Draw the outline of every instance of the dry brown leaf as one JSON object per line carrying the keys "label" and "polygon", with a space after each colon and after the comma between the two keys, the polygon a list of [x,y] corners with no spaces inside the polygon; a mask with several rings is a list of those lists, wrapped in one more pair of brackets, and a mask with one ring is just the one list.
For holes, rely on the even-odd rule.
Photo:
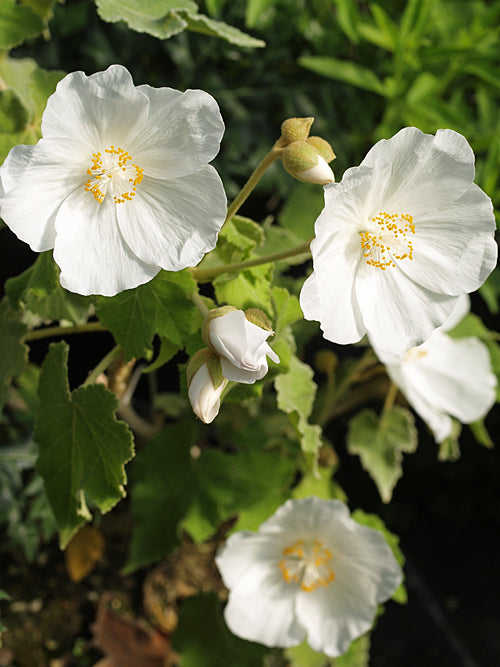
{"label": "dry brown leaf", "polygon": [[97,528],[87,525],[83,525],[73,537],[66,548],[65,557],[66,569],[72,581],[76,583],[82,580],[94,569],[95,565],[102,557],[104,550],[105,543],[102,534]]}
{"label": "dry brown leaf", "polygon": [[151,628],[144,623],[125,616],[120,615],[108,607],[112,598],[109,594],[104,596],[99,604],[96,620],[92,627],[95,643],[107,656],[98,663],[99,667],[164,667],[168,664],[172,664],[169,659],[173,657],[170,647],[170,641],[159,632]]}

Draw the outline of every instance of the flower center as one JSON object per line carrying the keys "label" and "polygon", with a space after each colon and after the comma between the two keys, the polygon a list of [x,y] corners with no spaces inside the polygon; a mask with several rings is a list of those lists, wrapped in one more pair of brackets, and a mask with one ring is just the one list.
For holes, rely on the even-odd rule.
{"label": "flower center", "polygon": [[327,586],[334,580],[335,575],[329,561],[333,558],[332,554],[328,549],[324,548],[321,542],[317,540],[299,540],[290,547],[285,548],[283,551],[284,558],[279,562],[279,567],[286,582],[288,583],[295,582],[299,583],[302,590],[309,592],[316,590],[319,586]]}
{"label": "flower center", "polygon": [[413,259],[413,247],[411,236],[415,234],[415,226],[412,215],[405,213],[390,214],[386,212],[382,212],[370,219],[373,224],[372,230],[360,232],[361,243],[363,254],[367,264],[384,270],[388,267],[396,267],[395,260]]}
{"label": "flower center", "polygon": [[90,177],[85,184],[85,190],[93,195],[98,203],[103,202],[109,189],[116,204],[124,203],[126,201],[131,201],[136,194],[136,187],[143,179],[143,170],[137,165],[131,163],[132,157],[123,149],[112,145],[105,149],[104,153],[98,152],[93,154],[91,159],[92,163],[86,172]]}

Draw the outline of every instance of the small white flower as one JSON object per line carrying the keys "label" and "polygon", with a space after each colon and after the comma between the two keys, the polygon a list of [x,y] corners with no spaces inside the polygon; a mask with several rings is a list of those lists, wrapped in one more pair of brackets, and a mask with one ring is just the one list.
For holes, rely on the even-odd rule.
{"label": "small white flower", "polygon": [[378,531],[358,524],[350,516],[346,505],[339,501],[310,498],[286,501],[271,518],[261,525],[258,532],[242,531],[232,535],[218,553],[216,561],[224,582],[230,592],[225,612],[226,622],[233,633],[243,638],[269,646],[290,647],[307,640],[312,649],[335,657],[345,652],[352,641],[370,629],[373,623],[378,604],[387,600],[401,583],[402,572],[382,534]]}
{"label": "small white flower", "polygon": [[443,326],[433,332],[426,342],[407,351],[403,359],[378,353],[380,360],[385,363],[388,375],[399,388],[411,405],[433,432],[436,442],[440,443],[453,433],[453,417],[464,423],[472,423],[486,416],[496,400],[496,378],[493,372],[488,348],[478,339],[473,337],[458,339],[451,338],[444,331],[451,329],[461,320],[468,310],[468,299],[460,301]]}
{"label": "small white flower", "polygon": [[276,363],[280,362],[279,358],[265,340],[273,333],[264,314],[259,311],[263,326],[258,326],[259,315],[255,316],[256,310],[247,311],[247,315],[255,321],[250,321],[242,310],[235,309],[218,316],[211,317],[208,321],[208,338],[207,342],[216,353],[220,355],[222,372],[226,379],[242,383],[251,384],[265,376],[268,371],[267,355]]}
{"label": "small white flower", "polygon": [[377,349],[402,357],[408,349],[426,340],[434,329],[443,323],[460,295],[474,291],[483,283],[496,264],[497,248],[493,236],[495,225],[491,201],[474,182],[474,155],[465,138],[452,130],[439,130],[435,136],[424,134],[416,128],[404,128],[391,139],[378,142],[369,152],[359,167],[347,169],[341,183],[325,185],[325,206],[315,225],[315,238],[311,244],[314,270],[303,286],[299,300],[306,319],[319,320],[326,339],[343,344],[357,342],[367,333]]}
{"label": "small white flower", "polygon": [[217,103],[209,94],[199,90],[189,90],[183,93],[169,88],[153,88],[147,85],[135,86],[128,71],[120,65],[112,65],[106,71],[87,76],[82,72],[70,73],[58,84],[56,92],[49,98],[42,120],[42,139],[34,146],[18,146],[12,149],[0,170],[0,214],[8,226],[35,251],[54,249],[54,258],[61,269],[61,284],[69,290],[83,294],[113,295],[151,280],[161,268],[176,271],[197,264],[206,252],[214,248],[226,211],[226,199],[221,181],[215,169],[207,163],[217,154],[224,127]]}
{"label": "small white flower", "polygon": [[220,407],[220,396],[229,382],[222,377],[219,358],[209,350],[205,348],[196,353],[191,359],[188,365],[187,375],[188,387],[188,395],[193,411],[200,420],[207,424],[211,423],[218,414]]}

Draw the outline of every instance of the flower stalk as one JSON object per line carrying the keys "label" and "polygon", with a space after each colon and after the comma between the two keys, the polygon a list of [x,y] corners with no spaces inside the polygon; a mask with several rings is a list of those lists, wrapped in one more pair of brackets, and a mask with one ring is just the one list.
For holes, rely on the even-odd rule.
{"label": "flower stalk", "polygon": [[219,266],[207,269],[192,268],[191,272],[194,278],[200,283],[207,282],[220,275],[232,273],[236,273],[245,269],[269,263],[274,263],[280,261],[285,261],[289,258],[304,255],[304,261],[310,257],[310,252],[309,248],[311,240],[305,243],[288,250],[231,264],[223,266]]}
{"label": "flower stalk", "polygon": [[100,374],[104,372],[122,352],[121,345],[116,345],[97,365],[91,372],[81,386],[88,386],[92,384],[96,381]]}
{"label": "flower stalk", "polygon": [[46,338],[69,335],[74,334],[96,332],[104,332],[109,330],[100,323],[98,322],[90,322],[82,325],[70,326],[56,326],[43,328],[28,332],[22,339],[22,342],[27,342]]}

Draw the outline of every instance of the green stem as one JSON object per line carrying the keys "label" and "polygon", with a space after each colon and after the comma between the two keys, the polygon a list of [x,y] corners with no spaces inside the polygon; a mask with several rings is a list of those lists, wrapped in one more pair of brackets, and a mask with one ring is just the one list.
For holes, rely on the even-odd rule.
{"label": "green stem", "polygon": [[280,148],[273,148],[261,161],[257,166],[228,209],[225,221],[223,226],[233,217],[248,197],[268,167],[280,156],[281,152]]}
{"label": "green stem", "polygon": [[87,378],[84,382],[82,386],[87,386],[94,383],[101,373],[103,373],[122,352],[121,346],[117,345],[103,358],[91,372]]}
{"label": "green stem", "polygon": [[360,378],[363,371],[375,361],[375,357],[371,348],[368,348],[363,355],[350,371],[337,386],[334,392],[330,395],[326,396],[323,406],[314,422],[323,427],[331,419],[333,415],[337,413],[337,404],[343,396],[348,388]]}
{"label": "green stem", "polygon": [[193,292],[190,296],[192,301],[199,311],[202,316],[206,318],[209,313],[209,309],[205,304],[202,298],[198,292]]}
{"label": "green stem", "polygon": [[91,322],[85,324],[71,327],[57,326],[40,329],[27,333],[22,340],[24,342],[40,339],[70,334],[85,333],[99,331],[108,331],[105,327],[98,322]]}
{"label": "green stem", "polygon": [[384,414],[390,410],[391,410],[393,406],[399,390],[398,386],[393,382],[391,382],[384,402],[383,411]]}
{"label": "green stem", "polygon": [[201,269],[195,268],[191,269],[193,277],[199,282],[206,282],[222,274],[238,272],[248,268],[269,263],[273,263],[285,260],[291,257],[295,257],[300,255],[304,255],[304,260],[310,257],[310,252],[309,248],[311,240],[305,243],[285,251],[232,264],[205,269]]}

